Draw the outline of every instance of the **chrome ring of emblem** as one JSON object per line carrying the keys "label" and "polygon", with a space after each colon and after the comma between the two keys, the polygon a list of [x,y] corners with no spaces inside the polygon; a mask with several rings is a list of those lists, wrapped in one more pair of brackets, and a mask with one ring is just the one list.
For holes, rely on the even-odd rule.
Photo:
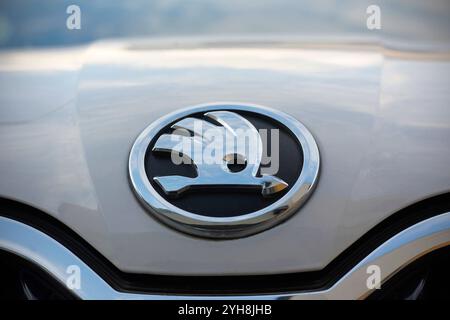
{"label": "chrome ring of emblem", "polygon": [[[177,230],[193,235],[216,239],[230,239],[248,236],[257,233],[274,226],[285,220],[298,210],[305,202],[311,193],[318,179],[320,160],[318,147],[313,137],[306,127],[294,118],[277,110],[255,105],[228,103],[214,103],[194,106],[175,111],[154,122],[142,131],[131,148],[129,159],[129,175],[132,186],[139,199],[150,211],[156,218]],[[303,165],[301,173],[292,187],[285,195],[267,207],[251,213],[230,217],[211,217],[192,213],[179,208],[173,205],[161,196],[153,187],[147,177],[145,167],[145,158],[149,145],[155,136],[164,128],[172,122],[195,113],[215,111],[219,110],[240,111],[255,113],[273,119],[287,128],[300,144],[303,151]]]}

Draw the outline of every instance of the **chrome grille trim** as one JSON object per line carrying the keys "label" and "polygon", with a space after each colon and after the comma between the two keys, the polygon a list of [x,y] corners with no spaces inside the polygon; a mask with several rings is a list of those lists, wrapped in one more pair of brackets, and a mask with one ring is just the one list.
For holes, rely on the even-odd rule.
{"label": "chrome grille trim", "polygon": [[117,291],[112,287],[71,251],[46,234],[26,224],[4,217],[0,217],[0,249],[13,253],[37,265],[61,283],[65,284],[69,276],[66,272],[68,266],[77,265],[81,272],[81,288],[71,290],[78,298],[90,300],[105,300],[128,299],[142,300],[185,299],[191,300],[230,299],[286,300],[305,299],[363,299],[373,292],[365,286],[368,275],[366,271],[369,265],[377,265],[381,268],[382,282],[386,281],[405,266],[427,253],[450,244],[450,211],[422,221],[402,231],[380,245],[349,271],[329,288],[324,290],[292,292],[280,294],[212,295],[191,295],[134,293]]}

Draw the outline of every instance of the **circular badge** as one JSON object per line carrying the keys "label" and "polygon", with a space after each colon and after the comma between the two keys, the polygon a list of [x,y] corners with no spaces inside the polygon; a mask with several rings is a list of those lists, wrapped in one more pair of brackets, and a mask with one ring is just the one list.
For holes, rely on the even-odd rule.
{"label": "circular badge", "polygon": [[148,126],[137,138],[131,150],[129,160],[129,173],[132,186],[138,197],[154,216],[162,222],[178,230],[192,235],[220,239],[228,239],[248,236],[272,227],[285,220],[297,211],[310,195],[318,178],[320,158],[318,148],[313,137],[303,124],[292,117],[279,111],[260,106],[243,104],[222,103],[202,105],[183,109],[167,115]]}

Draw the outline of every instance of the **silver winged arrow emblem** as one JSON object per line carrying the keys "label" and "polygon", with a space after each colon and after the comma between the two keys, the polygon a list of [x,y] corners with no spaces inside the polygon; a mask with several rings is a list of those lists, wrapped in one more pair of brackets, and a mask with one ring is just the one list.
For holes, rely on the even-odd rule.
{"label": "silver winged arrow emblem", "polygon": [[[236,113],[228,111],[214,111],[203,114],[209,121],[190,117],[182,119],[171,126],[175,131],[170,134],[162,134],[157,140],[153,147],[152,152],[167,152],[181,154],[194,162],[197,173],[195,178],[175,175],[154,177],[154,181],[163,189],[166,194],[173,196],[178,196],[189,189],[212,188],[237,189],[251,189],[260,190],[263,196],[269,196],[285,189],[289,185],[279,178],[271,175],[265,175],[257,176],[262,157],[262,139],[257,129],[247,119]],[[206,149],[216,155],[216,161],[197,161],[196,152],[204,153]],[[234,172],[229,169],[228,164],[237,159],[246,165],[240,172]],[[223,153],[223,144],[217,144],[218,138],[222,138],[225,144],[226,151]],[[246,142],[244,147],[235,141],[242,141],[243,135]],[[217,158],[217,154],[224,155]],[[189,134],[180,134],[184,132]],[[229,147],[231,143],[231,152]]]}

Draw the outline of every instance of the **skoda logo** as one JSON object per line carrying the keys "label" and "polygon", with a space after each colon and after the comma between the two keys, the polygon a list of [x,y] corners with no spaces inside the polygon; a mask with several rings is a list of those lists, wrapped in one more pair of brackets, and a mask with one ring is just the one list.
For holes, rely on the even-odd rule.
{"label": "skoda logo", "polygon": [[319,167],[319,152],[313,136],[298,120],[279,111],[260,106],[222,103],[202,105],[179,110],[160,119],[148,126],[138,137],[131,150],[129,160],[129,173],[132,186],[138,197],[155,218],[177,230],[196,236],[220,239],[228,239],[248,236],[272,227],[293,215],[304,203],[313,189],[318,177]]}

